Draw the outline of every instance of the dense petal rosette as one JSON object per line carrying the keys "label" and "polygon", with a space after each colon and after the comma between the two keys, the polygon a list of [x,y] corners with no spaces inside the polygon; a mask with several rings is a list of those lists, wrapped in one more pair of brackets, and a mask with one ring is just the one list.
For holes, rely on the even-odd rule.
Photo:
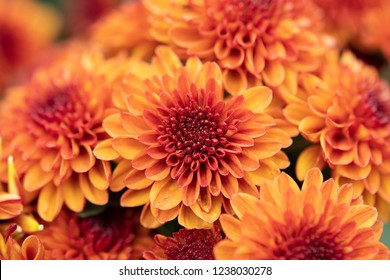
{"label": "dense petal rosette", "polygon": [[13,87],[9,89],[1,108],[0,133],[3,139],[4,147],[4,157],[12,155],[24,189],[30,192],[38,192],[38,213],[44,220],[52,220],[59,212],[64,202],[72,211],[81,212],[87,199],[96,204],[105,204],[108,200],[108,189],[111,172],[109,163],[96,159],[92,152],[93,148],[108,136],[102,127],[102,121],[109,114],[112,107],[111,96],[112,87],[120,68],[120,61],[116,58],[106,61],[102,57],[99,51],[91,48],[80,53],[73,53],[70,47],[68,55],[36,70],[32,78],[22,85]]}
{"label": "dense petal rosette", "polygon": [[95,216],[85,217],[79,217],[74,213],[64,209],[60,214],[53,222],[45,224],[45,228],[37,234],[47,250],[47,254],[51,259],[60,260],[116,260],[141,259],[144,251],[152,245],[153,240],[148,231],[139,225],[139,213],[129,211],[128,209],[118,208],[111,208]]}
{"label": "dense petal rosette", "polygon": [[154,239],[155,243],[150,250],[144,252],[143,257],[149,260],[211,260],[215,259],[213,251],[215,244],[222,240],[222,236],[218,227],[216,226],[210,229],[181,229],[177,232],[174,232],[172,237],[167,237],[160,234],[155,235]]}
{"label": "dense petal rosette", "polygon": [[[318,76],[310,75],[301,75],[301,87],[298,93],[284,110],[284,114],[290,121],[298,126],[301,133],[304,137],[316,145],[308,148],[300,156],[297,167],[298,176],[300,180],[310,166],[322,167],[326,162],[333,171],[333,177],[340,181],[340,184],[348,182],[354,182],[354,197],[360,196],[363,191],[378,195],[390,204],[390,187],[388,183],[390,176],[390,94],[389,85],[384,81],[380,79],[375,69],[368,66],[359,61],[351,53],[344,53],[340,60],[333,54],[324,68]],[[384,217],[380,212],[380,217]]]}
{"label": "dense petal rosette", "polygon": [[169,48],[159,47],[151,64],[135,63],[129,67],[129,73],[124,79],[123,87],[114,94],[114,102],[121,111],[107,117],[102,124],[112,137],[95,148],[94,153],[99,158],[107,160],[122,157],[113,175],[112,189],[118,191],[127,186],[128,190],[123,194],[121,201],[122,206],[136,206],[145,205],[141,219],[144,226],[155,227],[178,216],[180,224],[188,228],[209,227],[219,218],[223,204],[226,211],[230,209],[228,201],[235,192],[258,193],[257,185],[264,180],[270,179],[290,163],[281,148],[289,146],[292,142],[288,133],[279,128],[278,120],[266,113],[272,98],[271,90],[266,87],[255,87],[244,91],[242,95],[223,101],[222,75],[217,64],[210,62],[203,64],[196,58],[190,58],[183,67],[180,60]]}
{"label": "dense petal rosette", "polygon": [[195,1],[169,0],[144,0],[145,5],[151,13],[151,35],[158,41],[173,46],[182,57],[197,56],[202,59],[217,62],[223,70],[223,80],[225,88],[232,94],[239,94],[249,86],[256,85],[261,81],[268,86],[277,87],[283,85],[280,90],[294,91],[297,71],[310,71],[316,69],[319,64],[319,55],[324,51],[324,44],[321,37],[317,34],[316,29],[321,17],[318,10],[311,1],[283,0],[262,1],[246,0],[199,0]]}
{"label": "dense petal rosette", "polygon": [[307,174],[301,190],[290,176],[284,173],[278,176],[272,184],[266,183],[261,186],[260,199],[246,194],[236,194],[232,199],[232,205],[238,217],[225,214],[221,216],[221,224],[227,238],[215,246],[215,255],[217,259],[279,259],[328,260],[353,259],[389,259],[389,249],[379,241],[383,226],[377,219],[377,212],[375,208],[354,202],[352,184],[346,184],[339,187],[332,178],[324,182],[320,169],[311,169]]}
{"label": "dense petal rosette", "polygon": [[140,32],[140,30],[148,30],[149,26],[147,18],[148,16],[147,11],[141,1],[127,1],[101,18],[95,23],[91,27],[89,31],[89,40],[99,45],[109,55],[122,51],[129,51],[132,57],[145,58],[150,58],[153,54],[153,50],[157,44],[148,33]]}

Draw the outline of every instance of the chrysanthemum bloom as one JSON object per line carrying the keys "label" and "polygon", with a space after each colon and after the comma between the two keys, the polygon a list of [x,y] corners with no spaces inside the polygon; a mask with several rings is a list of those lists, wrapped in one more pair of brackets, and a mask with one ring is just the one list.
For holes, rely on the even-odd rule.
{"label": "chrysanthemum bloom", "polygon": [[325,46],[315,31],[320,20],[319,12],[312,2],[297,0],[258,1],[252,0],[198,0],[194,1],[170,0],[144,0],[145,5],[151,13],[151,35],[160,42],[171,45],[182,57],[197,56],[202,59],[216,61],[223,70],[223,80],[225,88],[232,94],[240,93],[249,86],[256,85],[261,80],[265,85],[275,87],[285,83],[286,90],[295,90],[296,71],[310,71],[316,69],[319,63],[319,57]]}
{"label": "chrysanthemum bloom", "polygon": [[155,235],[154,239],[155,243],[150,250],[144,252],[143,257],[148,260],[211,260],[215,259],[213,250],[215,245],[222,240],[220,229],[215,225],[212,229],[181,229],[177,232],[173,233],[172,237],[167,237],[160,234]]}
{"label": "chrysanthemum bloom", "polygon": [[232,205],[238,217],[225,214],[220,218],[223,229],[227,237],[215,246],[215,253],[216,259],[287,259],[320,260],[363,259],[389,259],[389,249],[379,241],[383,226],[377,219],[377,212],[375,208],[367,205],[353,204],[353,190],[351,184],[346,184],[339,187],[332,178],[324,182],[320,169],[312,169],[307,174],[301,190],[290,176],[283,173],[276,178],[273,183],[265,183],[261,186],[260,199],[246,194],[238,194],[232,197]]}
{"label": "chrysanthemum bloom", "polygon": [[148,15],[146,9],[140,1],[128,1],[104,16],[91,26],[89,33],[89,40],[101,46],[108,55],[114,54],[123,51],[129,51],[132,57],[137,57],[143,59],[147,59],[151,57],[157,44],[150,36],[147,32],[139,32],[150,28],[147,19]]}
{"label": "chrysanthemum bloom", "polygon": [[316,166],[322,168],[326,162],[333,171],[333,177],[342,183],[349,182],[354,182],[354,197],[361,195],[363,191],[378,195],[388,203],[390,202],[390,92],[388,84],[379,78],[376,70],[360,62],[349,52],[343,54],[340,60],[334,53],[319,77],[308,75],[302,75],[301,88],[298,95],[284,110],[285,115],[290,121],[299,126],[300,133],[307,139],[315,144],[302,152],[297,163],[297,171],[298,177],[301,181],[305,173],[310,167]]}
{"label": "chrysanthemum bloom", "polygon": [[44,5],[40,4],[36,1],[20,0],[0,0],[0,92],[4,86],[18,69],[25,64],[35,55],[50,43],[56,36],[59,30],[60,22],[57,14],[51,9]]}
{"label": "chrysanthemum bloom", "polygon": [[30,192],[39,191],[37,210],[39,215],[46,221],[53,220],[60,210],[64,202],[72,211],[81,212],[87,200],[95,204],[105,204],[108,200],[108,189],[111,172],[109,163],[96,159],[91,150],[101,141],[108,137],[102,126],[102,121],[109,113],[112,106],[111,93],[116,76],[122,65],[120,58],[114,58],[105,62],[98,50],[90,48],[80,53],[72,53],[72,49],[69,50],[69,55],[58,61],[54,61],[52,65],[37,70],[31,80],[20,86],[10,88],[1,106],[0,133],[3,138],[5,156],[13,155],[16,169],[21,177],[24,189]]}
{"label": "chrysanthemum bloom", "polygon": [[387,27],[390,23],[390,9],[389,2],[385,0],[382,0],[382,5],[378,5],[374,8],[366,11],[365,16],[362,21],[363,21],[363,27],[361,30],[361,40],[364,45],[365,46],[371,49],[380,50],[386,57],[389,62],[390,60],[390,31]]}
{"label": "chrysanthemum bloom", "polygon": [[149,231],[139,225],[139,214],[138,216],[128,209],[120,208],[115,208],[106,210],[98,215],[84,218],[76,216],[77,214],[64,209],[53,222],[46,223],[44,229],[37,234],[42,241],[47,251],[47,255],[53,259],[60,260],[92,259],[111,260],[141,259],[143,252],[153,244],[153,240],[149,233]]}
{"label": "chrysanthemum bloom", "polygon": [[141,63],[129,67],[130,73],[125,77],[122,90],[115,93],[114,102],[121,112],[112,115],[105,119],[103,125],[106,131],[114,138],[103,142],[96,147],[94,152],[97,157],[106,160],[122,158],[115,170],[113,176],[112,190],[119,191],[125,186],[129,189],[122,195],[121,206],[138,206],[145,205],[140,222],[147,227],[157,227],[162,223],[178,218],[179,223],[187,228],[197,228],[210,227],[219,217],[223,204],[226,211],[230,208],[228,200],[236,192],[258,193],[257,185],[264,180],[272,178],[279,173],[279,168],[286,168],[290,162],[280,148],[289,146],[292,142],[290,136],[276,125],[276,120],[265,112],[272,99],[271,89],[265,87],[255,87],[244,91],[242,95],[223,101],[222,75],[217,64],[209,62],[202,64],[198,58],[190,58],[184,67],[177,56],[168,47],[159,47],[151,64]]}
{"label": "chrysanthemum bloom", "polygon": [[69,33],[73,34],[77,34],[84,33],[88,28],[91,25],[107,14],[118,5],[121,0],[61,0],[61,4],[65,13],[65,17],[66,29]]}
{"label": "chrysanthemum bloom", "polygon": [[21,245],[14,239],[11,236],[16,229],[17,228],[16,224],[11,224],[4,235],[0,233],[0,260],[41,260],[46,259],[45,254],[45,249],[41,241],[37,236],[33,235],[29,236],[25,239],[23,241]]}
{"label": "chrysanthemum bloom", "polygon": [[359,36],[364,28],[364,19],[368,11],[372,9],[379,8],[382,0],[313,0],[322,10],[325,16],[323,25],[326,31],[331,33],[337,39],[339,47],[342,47],[349,43],[359,41],[364,38]]}

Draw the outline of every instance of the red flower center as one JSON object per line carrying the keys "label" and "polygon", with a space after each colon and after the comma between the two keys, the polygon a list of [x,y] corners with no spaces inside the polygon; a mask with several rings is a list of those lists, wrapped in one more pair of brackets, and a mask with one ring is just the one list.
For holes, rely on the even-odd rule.
{"label": "red flower center", "polygon": [[213,252],[214,245],[221,240],[221,236],[218,230],[214,231],[205,229],[202,230],[198,229],[182,229],[178,232],[173,234],[173,238],[170,243],[165,249],[165,254],[168,260],[211,260],[215,259]]}
{"label": "red flower center", "polygon": [[366,127],[371,128],[375,128],[382,127],[386,126],[390,124],[390,91],[388,87],[383,83],[378,83],[366,92],[365,96],[357,107],[356,114],[361,122],[365,124]]}
{"label": "red flower center", "polygon": [[343,259],[344,255],[343,250],[336,240],[336,234],[331,232],[318,230],[318,227],[313,227],[293,232],[289,237],[285,237],[274,253],[277,258],[291,260],[338,260]]}
{"label": "red flower center", "polygon": [[169,119],[163,121],[162,127],[160,125],[161,134],[158,138],[159,143],[164,146],[169,155],[167,159],[167,164],[171,166],[175,166],[182,162],[190,165],[194,172],[199,168],[199,164],[191,164],[194,162],[206,162],[209,156],[223,157],[226,152],[222,149],[227,144],[227,140],[224,136],[227,130],[227,125],[225,122],[219,123],[220,116],[220,112],[219,108],[206,106],[203,108],[193,101],[190,101],[188,105],[183,108],[171,108],[169,112],[170,116]]}
{"label": "red flower center", "polygon": [[15,26],[11,26],[4,22],[0,22],[0,64],[2,59],[4,61],[11,66],[17,66],[24,58],[24,51],[21,51],[21,45],[24,41],[21,36],[20,32],[15,31]]}
{"label": "red flower center", "polygon": [[[101,252],[109,252],[113,250],[116,251],[115,248],[122,249],[134,238],[132,231],[132,226],[127,223],[123,225],[123,221],[117,216],[111,216],[105,213],[101,216],[85,218],[79,219],[80,235],[83,239],[87,249],[92,249],[93,252],[97,254]],[[120,217],[125,218],[124,215],[120,215]]]}
{"label": "red flower center", "polygon": [[31,134],[39,137],[46,134],[50,135],[55,138],[64,136],[68,139],[74,139],[88,145],[94,145],[97,141],[97,135],[92,131],[94,127],[92,115],[88,112],[87,107],[80,95],[77,85],[71,84],[67,85],[53,86],[47,90],[35,86],[34,90],[39,92],[39,96],[35,95],[27,97],[27,103],[31,104],[29,115],[32,121],[31,123],[27,124],[27,128]]}

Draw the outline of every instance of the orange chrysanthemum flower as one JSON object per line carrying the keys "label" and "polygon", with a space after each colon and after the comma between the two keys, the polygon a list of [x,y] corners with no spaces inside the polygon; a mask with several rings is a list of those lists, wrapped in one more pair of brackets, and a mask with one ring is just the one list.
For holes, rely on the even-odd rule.
{"label": "orange chrysanthemum flower", "polygon": [[149,30],[149,25],[147,19],[148,14],[142,3],[138,1],[129,1],[124,3],[116,9],[112,11],[92,25],[89,32],[89,40],[101,46],[105,52],[109,55],[117,53],[121,51],[129,51],[132,57],[137,57],[143,59],[150,58],[153,54],[156,44],[146,32],[140,32],[140,30]]}
{"label": "orange chrysanthemum flower", "polygon": [[0,92],[20,67],[24,65],[35,55],[50,43],[56,36],[59,30],[60,22],[57,14],[50,8],[35,1],[25,0],[0,0]]}
{"label": "orange chrysanthemum flower", "polygon": [[16,224],[11,224],[7,230],[4,236],[0,233],[0,260],[41,260],[46,259],[45,254],[45,249],[41,241],[37,236],[33,235],[29,236],[23,241],[21,246],[16,240],[11,237],[12,234],[17,228]]}
{"label": "orange chrysanthemum flower", "polygon": [[42,241],[47,251],[47,255],[56,260],[76,260],[89,259],[112,260],[141,259],[143,252],[153,244],[153,240],[148,231],[139,225],[139,216],[130,211],[119,208],[111,208],[95,216],[82,218],[71,212],[64,209],[60,214],[53,222],[45,224],[45,228],[37,234]]}
{"label": "orange chrysanthemum flower", "polygon": [[226,214],[221,216],[221,225],[228,238],[215,245],[215,255],[217,259],[297,259],[310,260],[371,259],[389,259],[389,249],[379,241],[383,226],[377,219],[377,210],[371,206],[353,203],[353,193],[352,184],[346,184],[339,188],[333,179],[323,182],[323,178],[319,169],[312,169],[307,174],[301,190],[290,176],[283,173],[276,178],[273,183],[265,183],[261,186],[260,199],[246,194],[237,194],[232,199],[232,205],[237,214],[237,218]]}
{"label": "orange chrysanthemum flower", "polygon": [[302,87],[298,94],[284,110],[285,115],[290,121],[299,126],[300,133],[310,141],[316,144],[303,151],[298,160],[297,165],[298,178],[301,180],[307,169],[313,166],[322,167],[326,161],[333,171],[333,176],[342,183],[349,182],[354,182],[354,197],[360,196],[364,190],[371,194],[376,194],[390,204],[390,92],[388,84],[379,78],[376,70],[364,64],[349,53],[344,53],[340,60],[333,54],[329,62],[318,77],[310,75],[302,76]]}
{"label": "orange chrysanthemum flower", "polygon": [[292,0],[264,1],[244,0],[164,0],[144,0],[145,5],[151,13],[151,34],[156,40],[173,46],[183,57],[196,56],[205,60],[217,61],[223,71],[223,79],[225,88],[232,94],[238,94],[250,86],[257,85],[261,79],[267,86],[278,87],[285,81],[285,90],[294,90],[297,71],[310,71],[316,69],[319,64],[319,56],[323,51],[324,45],[320,37],[314,31],[320,21],[320,15],[316,7],[310,1]]}
{"label": "orange chrysanthemum flower", "polygon": [[382,0],[352,0],[354,1],[346,0],[313,0],[322,10],[325,16],[323,25],[327,32],[331,33],[337,40],[340,47],[342,47],[351,42],[357,43],[355,42],[362,40],[361,33],[364,29],[364,20],[369,10],[380,7]]}
{"label": "orange chrysanthemum flower", "polygon": [[122,157],[114,172],[112,190],[119,191],[126,185],[128,189],[121,198],[121,206],[136,206],[145,205],[141,218],[143,226],[154,227],[178,217],[180,224],[188,228],[210,227],[218,218],[221,212],[222,204],[228,212],[229,200],[234,193],[243,192],[256,194],[258,190],[256,186],[265,179],[270,179],[289,164],[288,159],[281,149],[290,145],[292,141],[287,133],[275,125],[276,121],[266,112],[272,98],[271,90],[266,87],[255,87],[244,91],[242,95],[223,101],[222,75],[217,64],[209,62],[203,65],[197,57],[190,58],[183,67],[177,56],[168,47],[159,47],[151,64],[137,63],[129,67],[130,73],[125,77],[122,90],[115,93],[114,102],[121,112],[112,115],[105,119],[103,125],[113,139],[104,141],[95,148],[94,152],[97,157],[106,160]]}
{"label": "orange chrysanthemum flower", "polygon": [[361,39],[364,45],[372,49],[380,50],[386,57],[389,62],[390,60],[390,31],[388,27],[390,24],[390,8],[388,0],[382,0],[382,5],[378,5],[374,8],[366,11],[365,16],[363,20],[363,27],[364,27],[361,31]]}
{"label": "orange chrysanthemum flower", "polygon": [[102,121],[109,113],[112,106],[111,93],[116,74],[120,72],[121,60],[116,58],[106,61],[102,57],[99,51],[91,48],[80,53],[73,53],[70,47],[68,55],[46,67],[37,70],[31,80],[20,86],[9,89],[1,107],[0,130],[4,145],[4,156],[13,155],[16,169],[21,177],[24,189],[30,192],[39,192],[37,211],[44,220],[51,221],[58,214],[64,202],[74,212],[80,212],[84,207],[86,200],[96,204],[105,204],[108,200],[108,189],[111,172],[109,163],[95,158],[91,150],[101,141],[108,137],[102,126]]}
{"label": "orange chrysanthemum flower", "polygon": [[220,229],[215,225],[212,229],[181,229],[177,232],[173,233],[173,237],[167,237],[160,234],[155,235],[154,239],[155,243],[150,250],[144,252],[143,257],[148,260],[213,260],[215,259],[213,251],[215,244],[222,240]]}

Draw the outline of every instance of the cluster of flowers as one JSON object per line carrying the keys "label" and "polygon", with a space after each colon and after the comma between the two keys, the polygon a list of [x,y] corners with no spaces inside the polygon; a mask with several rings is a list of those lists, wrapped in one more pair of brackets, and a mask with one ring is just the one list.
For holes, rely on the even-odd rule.
{"label": "cluster of flowers", "polygon": [[[0,185],[0,259],[389,259],[389,250],[380,240],[384,222],[390,221],[390,86],[377,73],[390,57],[390,27],[390,4],[388,0],[161,0],[126,1],[110,0],[65,1],[65,17],[60,18],[54,10],[35,0],[0,0],[0,134],[1,140]],[[356,53],[361,57],[376,58],[374,66],[357,58]],[[52,43],[61,29],[63,39]]]}

